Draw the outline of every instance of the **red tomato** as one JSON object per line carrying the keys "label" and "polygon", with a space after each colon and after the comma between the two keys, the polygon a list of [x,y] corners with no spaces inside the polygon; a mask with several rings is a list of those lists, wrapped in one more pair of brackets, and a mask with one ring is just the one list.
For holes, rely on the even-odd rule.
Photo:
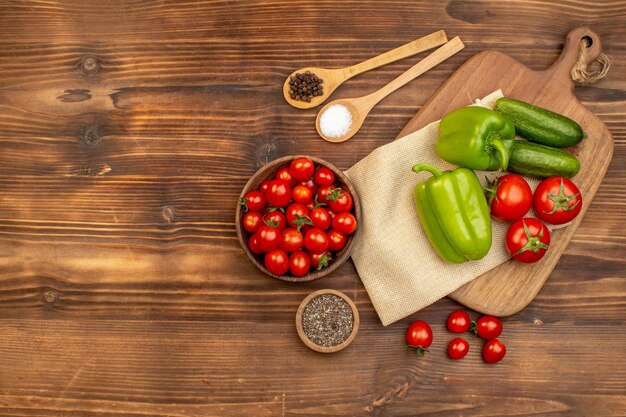
{"label": "red tomato", "polygon": [[483,348],[483,358],[486,363],[495,363],[500,361],[505,356],[506,352],[506,346],[498,339],[493,339],[486,342]]}
{"label": "red tomato", "polygon": [[306,249],[310,252],[314,254],[324,253],[328,250],[329,242],[328,237],[325,232],[318,228],[312,228],[306,232],[304,239],[304,245]]}
{"label": "red tomato", "polygon": [[432,328],[424,321],[415,321],[407,328],[405,340],[406,338],[407,347],[415,349],[418,354],[422,354],[428,351],[427,348],[431,345],[433,338]]}
{"label": "red tomato", "polygon": [[349,213],[344,212],[342,213],[338,213],[332,221],[332,225],[334,229],[335,229],[340,233],[347,235],[354,233],[357,227],[356,219],[353,215]]}
{"label": "red tomato", "polygon": [[264,225],[259,228],[259,230],[254,234],[257,235],[258,248],[263,252],[269,252],[277,248],[280,242],[281,232],[277,228],[273,228],[267,225]]}
{"label": "red tomato", "polygon": [[317,184],[321,186],[325,186],[332,185],[334,181],[335,177],[333,171],[328,168],[324,167],[320,167],[315,173],[314,179]]}
{"label": "red tomato", "polygon": [[289,269],[289,259],[288,254],[278,248],[269,252],[265,255],[264,262],[265,266],[269,272],[275,275],[284,275]]}
{"label": "red tomato", "polygon": [[258,238],[257,234],[253,234],[248,241],[248,246],[252,252],[256,254],[260,254],[264,252],[261,250],[258,244]]}
{"label": "red tomato", "polygon": [[327,197],[331,195],[332,191],[332,190],[336,188],[333,183],[330,185],[324,186],[320,186],[317,191],[317,197],[319,202],[325,204],[327,203]]}
{"label": "red tomato", "polygon": [[328,252],[324,252],[326,253],[314,254],[310,254],[311,263],[312,267],[315,267],[318,271],[323,269],[324,268],[328,267],[329,264],[332,259],[332,255]]}
{"label": "red tomato", "polygon": [[315,169],[313,161],[310,159],[305,157],[301,157],[293,160],[290,165],[289,169],[290,175],[300,181],[307,181],[313,176]]}
{"label": "red tomato", "polygon": [[311,190],[312,194],[315,194],[318,188],[314,181],[311,179],[307,180],[309,181],[304,181],[300,182],[300,185],[304,186]]}
{"label": "red tomato", "polygon": [[492,215],[501,220],[509,222],[522,218],[527,213],[531,206],[533,195],[530,187],[524,178],[516,174],[508,174],[498,177],[494,182],[489,182],[486,191]]}
{"label": "red tomato", "polygon": [[329,214],[327,210],[323,207],[319,207],[314,209],[310,212],[309,216],[312,222],[313,226],[318,228],[322,230],[326,230],[330,227],[331,223],[331,219]]}
{"label": "red tomato", "polygon": [[310,259],[308,255],[303,251],[297,251],[292,253],[289,259],[289,270],[291,274],[297,277],[303,276],[307,274],[311,266]]}
{"label": "red tomato", "polygon": [[244,215],[242,220],[243,226],[246,231],[250,233],[254,233],[260,228],[263,223],[263,217],[260,212],[254,211],[250,211]]}
{"label": "red tomato", "polygon": [[301,232],[291,228],[290,228],[283,231],[281,235],[281,240],[279,244],[279,249],[283,250],[287,252],[293,252],[302,248],[303,244],[303,237]]}
{"label": "red tomato", "polygon": [[582,198],[579,188],[571,181],[562,177],[551,177],[542,181],[536,189],[533,200],[533,206],[538,217],[545,222],[552,224],[564,224],[570,222],[580,213],[582,206]]}
{"label": "red tomato", "polygon": [[346,191],[340,188],[331,189],[331,194],[326,196],[326,202],[328,203],[331,210],[338,214],[344,212],[350,212],[353,206],[353,200],[350,194]]}
{"label": "red tomato", "polygon": [[268,180],[266,181],[265,181],[260,185],[259,190],[260,191],[264,194],[265,194],[269,186],[269,184],[271,181],[272,180]]}
{"label": "red tomato", "polygon": [[455,338],[449,343],[448,348],[448,354],[451,359],[456,360],[461,359],[466,356],[469,351],[469,343],[465,340],[461,338]]}
{"label": "red tomato", "polygon": [[286,181],[278,179],[271,181],[266,192],[267,200],[271,206],[278,207],[284,207],[288,205],[291,199],[291,190],[288,183]]}
{"label": "red tomato", "polygon": [[347,237],[333,229],[328,232],[329,244],[328,250],[335,252],[339,251],[344,248],[347,242]]}
{"label": "red tomato", "polygon": [[239,199],[239,204],[241,205],[244,212],[251,211],[258,211],[264,208],[267,202],[266,196],[261,192],[256,190],[246,193],[245,197]]}
{"label": "red tomato", "polygon": [[448,316],[447,323],[447,327],[450,332],[457,333],[463,333],[469,330],[471,321],[469,316],[467,312],[462,310],[457,310],[452,313]]}
{"label": "red tomato", "polygon": [[549,247],[550,241],[550,233],[546,226],[539,220],[532,218],[523,218],[511,224],[507,232],[505,239],[506,249],[513,258],[524,263],[532,263],[538,261],[544,256]]}
{"label": "red tomato", "polygon": [[292,199],[294,202],[306,204],[312,201],[313,193],[310,189],[303,185],[296,185],[292,190]]}
{"label": "red tomato", "polygon": [[477,322],[471,322],[471,331],[476,335],[481,338],[487,340],[491,340],[496,338],[502,333],[503,327],[501,321],[497,318],[493,316],[486,315],[479,318]]}
{"label": "red tomato", "polygon": [[298,181],[297,179],[293,177],[290,173],[289,168],[285,167],[278,170],[275,176],[275,179],[280,179],[285,181],[288,183],[289,187],[292,187],[296,185]]}
{"label": "red tomato", "polygon": [[288,226],[286,217],[282,212],[278,210],[273,210],[275,211],[270,212],[264,216],[264,222],[271,227],[277,228],[279,230],[283,230]]}
{"label": "red tomato", "polygon": [[311,227],[312,222],[309,216],[309,212],[308,208],[304,205],[300,203],[293,203],[287,207],[286,211],[286,215],[287,221],[290,227],[294,227],[298,230],[307,230],[310,225]]}

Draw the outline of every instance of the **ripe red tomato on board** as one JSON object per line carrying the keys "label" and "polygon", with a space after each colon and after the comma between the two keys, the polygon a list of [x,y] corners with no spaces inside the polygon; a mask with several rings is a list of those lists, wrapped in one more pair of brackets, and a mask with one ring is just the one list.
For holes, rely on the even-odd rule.
{"label": "ripe red tomato on board", "polygon": [[288,254],[278,248],[269,252],[265,255],[264,262],[265,266],[270,273],[277,275],[282,275],[286,273],[289,269],[289,259]]}
{"label": "ripe red tomato on board", "polygon": [[284,180],[278,179],[270,182],[267,189],[266,194],[267,200],[271,206],[278,207],[284,207],[288,205],[291,199],[291,189],[288,182]]}
{"label": "ripe red tomato on board", "polygon": [[329,246],[329,241],[328,237],[325,232],[318,228],[312,228],[306,232],[304,239],[304,245],[307,250],[312,253],[315,254],[323,253],[327,251]]}
{"label": "ripe red tomato on board", "polygon": [[290,175],[295,178],[299,181],[308,181],[313,175],[315,171],[314,162],[310,159],[305,157],[301,157],[293,160],[290,164],[289,171]]}
{"label": "ripe red tomato on board", "polygon": [[506,346],[498,339],[493,339],[486,342],[483,348],[483,358],[486,363],[494,363],[498,362],[503,359],[506,353]]}
{"label": "ripe red tomato on board", "polygon": [[468,331],[470,327],[471,320],[468,313],[462,310],[457,310],[452,313],[448,316],[447,323],[447,327],[450,332],[457,333],[463,333]]}
{"label": "ripe red tomato on board", "polygon": [[239,200],[239,204],[241,205],[244,212],[251,211],[259,211],[264,208],[267,202],[266,196],[262,192],[257,190],[254,190],[247,193],[244,197]]}
{"label": "ripe red tomato on board", "polygon": [[524,178],[516,174],[506,174],[489,183],[485,189],[492,216],[501,220],[509,222],[522,218],[528,211],[532,205],[533,195],[531,188]]}
{"label": "ripe red tomato on board", "polygon": [[424,321],[415,321],[407,329],[405,337],[407,348],[415,349],[418,354],[422,354],[428,351],[427,348],[431,345],[433,338],[432,328]]}
{"label": "ripe red tomato on board", "polygon": [[278,210],[273,211],[268,213],[264,216],[264,222],[271,227],[277,228],[279,230],[283,230],[288,226],[286,217],[282,212]]}
{"label": "ripe red tomato on board", "polygon": [[351,234],[355,232],[357,227],[357,222],[355,217],[351,213],[344,212],[338,213],[332,221],[332,227],[340,233],[347,235]]}
{"label": "ripe red tomato on board", "polygon": [[319,207],[314,209],[310,212],[309,216],[312,222],[313,226],[318,228],[322,230],[326,230],[330,227],[331,223],[331,219],[330,215],[326,209],[322,207]]}
{"label": "ripe red tomato on board", "polygon": [[281,232],[276,228],[271,227],[267,225],[262,225],[259,229],[255,234],[257,237],[257,248],[263,252],[269,252],[277,248],[280,242]]}
{"label": "ripe red tomato on board", "polygon": [[280,241],[279,245],[279,249],[283,250],[287,252],[293,252],[298,250],[302,248],[303,244],[303,237],[301,232],[296,230],[297,229],[289,228],[282,232]]}
{"label": "ripe red tomato on board", "polygon": [[263,216],[257,211],[252,211],[245,213],[242,220],[244,229],[245,230],[250,233],[255,233],[263,224]]}
{"label": "ripe red tomato on board", "polygon": [[324,167],[320,167],[315,173],[314,180],[318,185],[323,186],[327,186],[332,185],[335,179],[335,175],[334,175],[333,171],[328,168]]}
{"label": "ripe red tomato on board", "polygon": [[487,340],[491,340],[497,338],[502,333],[503,327],[502,323],[497,317],[486,315],[481,317],[475,322],[471,322],[471,331],[477,336],[483,339]]}
{"label": "ripe red tomato on board", "polygon": [[328,247],[330,251],[338,252],[344,248],[347,242],[347,237],[344,235],[333,229],[332,229],[327,233],[329,240],[329,247]]}
{"label": "ripe red tomato on board", "polygon": [[311,263],[312,267],[315,267],[318,271],[323,269],[324,268],[328,267],[329,264],[332,259],[332,256],[330,252],[323,252],[325,253],[314,254],[314,253],[310,254]]}
{"label": "ripe red tomato on board", "polygon": [[291,175],[289,168],[285,167],[278,170],[275,176],[275,179],[280,179],[285,181],[288,183],[289,187],[291,187],[295,186],[298,182],[298,180]]}
{"label": "ripe red tomato on board", "polygon": [[312,201],[313,195],[312,190],[307,187],[300,184],[295,186],[292,190],[292,201],[299,203],[306,204]]}
{"label": "ripe red tomato on board", "polygon": [[522,218],[511,224],[505,236],[505,246],[512,258],[525,263],[532,263],[541,259],[545,254],[549,247],[550,241],[550,233],[546,226],[539,220],[532,218]]}
{"label": "ripe red tomato on board", "polygon": [[456,360],[461,359],[466,356],[469,351],[469,343],[465,340],[461,338],[455,338],[449,343],[448,348],[448,354],[451,359]]}
{"label": "ripe red tomato on board", "polygon": [[308,255],[303,251],[296,251],[290,255],[289,260],[289,270],[292,275],[299,277],[303,276],[307,274],[311,266],[310,259]]}
{"label": "ripe red tomato on board", "polygon": [[552,224],[564,224],[570,222],[580,213],[582,206],[582,196],[579,189],[573,182],[566,178],[562,177],[551,177],[542,181],[536,189],[533,200],[533,206],[538,217],[545,222]]}

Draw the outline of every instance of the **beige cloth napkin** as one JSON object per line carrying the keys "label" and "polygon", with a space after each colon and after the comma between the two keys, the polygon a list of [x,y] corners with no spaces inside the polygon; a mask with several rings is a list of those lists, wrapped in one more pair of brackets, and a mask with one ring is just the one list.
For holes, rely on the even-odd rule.
{"label": "beige cloth napkin", "polygon": [[[428,163],[445,170],[457,168],[436,156],[434,145],[439,133],[439,120],[418,131],[380,147],[345,172],[359,195],[363,212],[359,235],[353,249],[352,257],[359,275],[384,326],[401,319],[437,301],[470,281],[509,259],[503,241],[509,224],[494,219],[492,223],[493,239],[491,250],[483,259],[459,264],[449,264],[443,261],[431,246],[420,224],[413,198],[414,189],[417,183],[430,177],[425,173],[416,174],[410,169],[416,163]],[[503,94],[499,89],[475,103],[489,108]],[[486,174],[491,179],[502,173],[476,171],[483,186]],[[538,184],[537,180],[527,179],[533,190]]]}

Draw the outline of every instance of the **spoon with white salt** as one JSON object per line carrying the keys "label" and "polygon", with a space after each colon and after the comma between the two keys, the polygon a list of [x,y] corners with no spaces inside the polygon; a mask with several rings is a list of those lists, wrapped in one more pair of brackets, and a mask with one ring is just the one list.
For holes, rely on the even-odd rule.
{"label": "spoon with white salt", "polygon": [[336,143],[346,141],[357,133],[372,108],[385,97],[463,49],[464,45],[459,37],[455,37],[409,69],[385,86],[371,94],[360,97],[334,100],[323,107],[318,114],[316,121],[316,128],[319,135],[327,141]]}

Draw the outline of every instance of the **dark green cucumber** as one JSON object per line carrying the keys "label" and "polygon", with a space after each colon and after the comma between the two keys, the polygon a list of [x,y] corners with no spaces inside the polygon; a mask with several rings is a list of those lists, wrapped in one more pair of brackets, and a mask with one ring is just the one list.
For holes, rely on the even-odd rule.
{"label": "dark green cucumber", "polygon": [[567,178],[571,178],[579,172],[580,168],[580,163],[576,157],[567,151],[525,141],[516,140],[512,148],[509,159],[508,170],[520,174],[543,178],[554,176],[561,176]]}
{"label": "dark green cucumber", "polygon": [[495,102],[494,109],[509,118],[514,124],[517,133],[530,141],[553,147],[565,147],[575,145],[579,143],[587,137],[580,126],[574,121],[564,116],[543,108],[536,106],[517,100],[504,97],[499,99]]}

